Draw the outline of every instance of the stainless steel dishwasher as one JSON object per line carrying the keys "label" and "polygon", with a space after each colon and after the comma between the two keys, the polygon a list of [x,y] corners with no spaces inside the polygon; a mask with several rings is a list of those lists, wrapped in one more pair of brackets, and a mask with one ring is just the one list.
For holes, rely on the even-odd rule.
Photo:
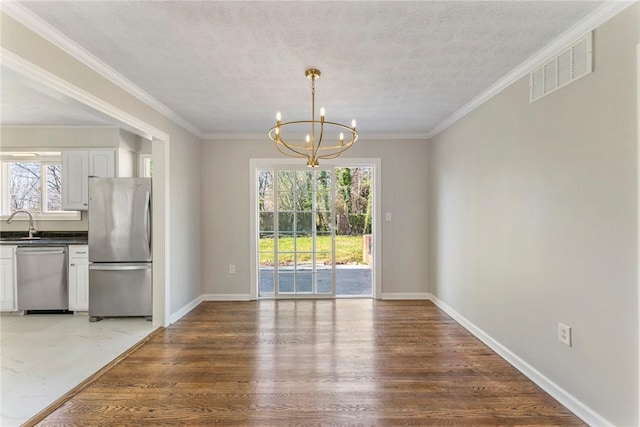
{"label": "stainless steel dishwasher", "polygon": [[68,310],[67,247],[42,247],[18,247],[16,251],[17,279],[17,292],[18,310]]}

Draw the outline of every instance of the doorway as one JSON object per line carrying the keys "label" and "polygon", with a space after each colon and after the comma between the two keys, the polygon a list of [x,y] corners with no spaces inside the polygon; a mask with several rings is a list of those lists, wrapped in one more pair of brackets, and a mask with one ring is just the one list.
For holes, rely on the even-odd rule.
{"label": "doorway", "polygon": [[324,298],[347,297],[371,298],[374,294],[374,246],[373,232],[375,228],[374,166],[359,165],[330,166],[314,169],[285,166],[257,167],[255,171],[255,203],[253,209],[256,219],[255,246],[256,250],[257,298]]}

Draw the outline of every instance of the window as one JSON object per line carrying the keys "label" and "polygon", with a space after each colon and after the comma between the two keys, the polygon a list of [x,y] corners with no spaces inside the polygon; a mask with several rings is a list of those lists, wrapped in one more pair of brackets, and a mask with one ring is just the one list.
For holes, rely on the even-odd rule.
{"label": "window", "polygon": [[139,177],[152,177],[153,169],[152,154],[139,154]]}
{"label": "window", "polygon": [[0,188],[2,207],[2,216],[7,216],[18,210],[24,210],[34,213],[36,217],[52,219],[80,219],[79,211],[62,211],[61,185],[62,175],[60,153],[28,153],[14,153],[9,155],[3,154],[1,158],[2,177]]}

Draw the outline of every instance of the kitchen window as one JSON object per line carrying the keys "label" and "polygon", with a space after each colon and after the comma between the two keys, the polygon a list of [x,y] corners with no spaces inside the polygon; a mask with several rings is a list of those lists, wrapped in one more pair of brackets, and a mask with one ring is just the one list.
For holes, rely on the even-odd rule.
{"label": "kitchen window", "polygon": [[139,172],[138,176],[143,177],[152,177],[153,171],[152,154],[139,154]]}
{"label": "kitchen window", "polygon": [[[2,217],[6,217],[18,210],[25,210],[33,213],[36,219],[63,219],[67,220],[80,219],[79,211],[62,211],[61,182],[61,164],[60,153],[3,153],[1,159],[1,171],[0,190],[2,210]],[[16,221],[22,217],[15,217]]]}

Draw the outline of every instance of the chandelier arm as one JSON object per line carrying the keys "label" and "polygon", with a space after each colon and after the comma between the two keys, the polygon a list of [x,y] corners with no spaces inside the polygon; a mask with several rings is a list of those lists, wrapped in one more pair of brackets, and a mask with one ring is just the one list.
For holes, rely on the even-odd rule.
{"label": "chandelier arm", "polygon": [[350,133],[358,135],[357,134],[357,133],[352,127],[342,124],[334,122],[326,121],[323,123],[327,124],[331,124],[331,125],[339,127],[349,131]]}
{"label": "chandelier arm", "polygon": [[[321,125],[321,131],[320,140],[318,144],[314,153],[314,157],[322,159],[330,159],[338,157],[340,153],[341,153],[351,146],[358,139],[358,135],[356,131],[352,128],[348,126],[339,123],[327,121],[324,121]],[[317,156],[320,149],[320,145],[322,141],[322,136],[323,128],[324,124],[329,124],[349,131],[352,135],[352,140],[348,143],[342,146],[347,147],[339,151],[335,157],[326,158],[322,156]],[[334,147],[328,147],[328,149],[334,148],[338,150],[339,146]]]}
{"label": "chandelier arm", "polygon": [[[279,125],[281,129],[288,125],[297,124],[301,124],[316,123],[319,121],[303,120],[284,122]],[[349,133],[356,134],[357,136],[357,131],[353,131],[355,129],[346,125],[334,122],[326,121],[325,119],[324,124],[328,124],[342,128],[349,131]],[[278,127],[277,125],[272,127],[269,131],[270,132],[276,129]]]}
{"label": "chandelier arm", "polygon": [[325,151],[336,151],[334,150],[340,151],[338,152],[344,151],[356,142],[357,138],[356,138],[340,145],[328,146],[322,147],[318,150],[321,152]]}
{"label": "chandelier arm", "polygon": [[357,134],[352,132],[352,139],[347,143],[340,146],[331,147],[327,147],[327,149],[334,149],[338,151],[326,154],[317,156],[317,158],[325,160],[330,159],[334,159],[338,157],[343,153],[349,149],[355,143],[357,139]]}
{"label": "chandelier arm", "polygon": [[[273,142],[277,142],[276,138],[272,135],[274,135],[274,131],[279,127],[280,127],[281,130],[285,127],[289,125],[302,124],[306,124],[311,123],[311,121],[305,120],[301,120],[297,121],[294,121],[282,123],[278,126],[279,125],[273,126],[270,130],[269,128],[268,134],[270,138]],[[300,149],[302,149],[305,147],[294,145],[288,144],[283,141],[282,136],[280,136],[279,140],[282,141],[285,146],[290,147],[296,147]]]}
{"label": "chandelier arm", "polygon": [[[288,125],[297,124],[312,123],[312,121],[310,120],[296,120],[298,121],[282,122],[280,125],[281,128],[286,126]],[[349,127],[344,125],[339,125],[339,126],[343,127],[352,131],[352,128]],[[277,126],[273,126],[270,130],[271,131],[277,128],[279,126],[275,125]],[[338,125],[337,123],[331,123],[333,124]],[[332,122],[326,122],[325,120],[325,123],[330,123]]]}
{"label": "chandelier arm", "polygon": [[342,150],[334,153],[322,155],[317,156],[317,159],[326,160],[330,159],[334,159],[338,157],[343,153],[349,149],[353,144],[354,143],[349,143],[347,146],[345,143],[345,148]]}
{"label": "chandelier arm", "polygon": [[[308,158],[307,154],[303,153],[299,151],[293,146],[286,143],[282,138],[282,137],[277,134],[275,134],[279,136],[275,137],[273,135],[274,131],[279,127],[276,125],[269,130],[269,135],[270,139],[274,142],[279,152],[287,156],[292,157],[303,157]],[[281,149],[280,144],[284,145],[288,149],[293,152],[294,152],[300,156],[293,156],[286,152]]]}
{"label": "chandelier arm", "polygon": [[300,154],[296,151],[295,153],[298,153],[299,155],[293,154],[293,152],[291,151],[289,152],[283,151],[279,145],[276,145],[277,150],[282,154],[288,157],[297,158],[307,157],[301,154]]}
{"label": "chandelier arm", "polygon": [[[280,144],[284,145],[288,149],[291,151],[296,153],[302,157],[304,157],[308,158],[308,155],[297,150],[288,144],[280,137],[278,143],[276,140],[276,148],[282,153],[286,155],[288,155],[283,151],[281,149]],[[296,156],[291,156],[289,154],[290,157],[294,157]]]}
{"label": "chandelier arm", "polygon": [[322,120],[320,123],[320,134],[317,146],[316,146],[314,151],[313,153],[313,157],[316,158],[322,142],[323,137],[324,123],[326,123]]}

